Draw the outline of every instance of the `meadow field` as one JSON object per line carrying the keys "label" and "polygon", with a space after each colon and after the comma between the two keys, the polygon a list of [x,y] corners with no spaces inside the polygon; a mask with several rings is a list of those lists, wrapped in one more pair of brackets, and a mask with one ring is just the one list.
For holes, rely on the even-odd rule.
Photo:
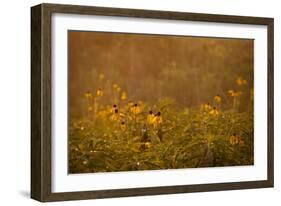
{"label": "meadow field", "polygon": [[254,161],[254,144],[253,109],[254,103],[253,76],[253,40],[161,36],[86,32],[70,32],[69,37],[69,56],[70,60],[69,75],[69,104],[68,141],[69,173],[85,173],[168,169],[252,165]]}

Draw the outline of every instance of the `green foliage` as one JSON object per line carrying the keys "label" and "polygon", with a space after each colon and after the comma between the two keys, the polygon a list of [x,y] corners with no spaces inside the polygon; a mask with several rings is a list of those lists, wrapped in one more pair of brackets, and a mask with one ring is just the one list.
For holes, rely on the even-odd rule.
{"label": "green foliage", "polygon": [[[69,135],[69,173],[102,172],[123,171],[146,170],[168,169],[223,166],[244,165],[248,165],[253,164],[253,117],[252,113],[248,112],[239,113],[231,110],[227,111],[219,111],[219,114],[214,116],[208,110],[200,109],[189,109],[185,108],[181,109],[171,99],[163,99],[153,106],[144,104],[140,109],[139,113],[135,115],[124,107],[119,110],[126,116],[124,125],[120,125],[120,119],[116,119],[112,120],[112,115],[109,111],[105,116],[97,116],[93,119],[73,119],[70,124]],[[147,116],[152,107],[156,111],[161,111],[162,123],[157,125],[150,125],[147,121]]]}

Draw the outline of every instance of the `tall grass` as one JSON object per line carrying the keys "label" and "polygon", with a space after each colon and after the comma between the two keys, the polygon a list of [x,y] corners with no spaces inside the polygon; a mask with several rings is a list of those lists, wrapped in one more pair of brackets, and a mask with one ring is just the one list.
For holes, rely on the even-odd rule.
{"label": "tall grass", "polygon": [[[99,86],[91,91],[86,91],[84,96],[77,97],[83,99],[84,116],[71,117],[69,128],[69,173],[105,172],[186,168],[250,165],[254,162],[253,155],[253,90],[249,91],[247,87],[243,87],[249,83],[241,77],[236,79],[236,88],[224,92],[227,96],[216,94],[208,101],[193,107],[188,107],[180,104],[173,98],[164,97],[151,101],[131,101],[129,93],[119,85],[109,81],[105,84],[105,74],[99,74]],[[238,109],[246,102],[247,106],[243,105],[245,110]]]}

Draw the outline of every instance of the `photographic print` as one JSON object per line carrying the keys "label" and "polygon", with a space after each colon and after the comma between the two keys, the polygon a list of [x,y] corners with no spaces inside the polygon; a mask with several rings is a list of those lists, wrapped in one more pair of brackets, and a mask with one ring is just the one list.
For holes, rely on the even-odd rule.
{"label": "photographic print", "polygon": [[274,187],[274,19],[265,17],[240,16],[200,13],[134,9],[55,4],[45,3],[31,7],[31,198],[42,202],[170,194]]}
{"label": "photographic print", "polygon": [[254,165],[254,148],[253,105],[254,39],[244,39],[142,34],[79,31],[69,30],[68,35],[68,99],[68,157],[69,173],[86,173],[149,170],[212,167]]}

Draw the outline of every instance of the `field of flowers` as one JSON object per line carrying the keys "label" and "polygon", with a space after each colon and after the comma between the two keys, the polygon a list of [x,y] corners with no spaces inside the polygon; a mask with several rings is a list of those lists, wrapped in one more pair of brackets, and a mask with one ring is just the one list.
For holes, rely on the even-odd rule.
{"label": "field of flowers", "polygon": [[[253,89],[249,89],[247,80],[242,77],[233,79],[236,86],[233,90],[225,91],[226,96],[214,94],[212,99],[195,107],[186,107],[179,104],[172,98],[164,97],[152,102],[146,102],[141,99],[133,102],[130,99],[130,94],[117,83],[112,82],[108,88],[96,87],[77,98],[83,98],[84,116],[80,117],[70,118],[69,125],[69,173],[76,173],[105,172],[122,171],[147,170],[206,167],[249,165],[253,164]],[[239,108],[243,100],[249,102],[246,110],[240,111]],[[106,77],[102,73],[98,76],[101,83]],[[227,100],[229,106],[223,106]]]}

